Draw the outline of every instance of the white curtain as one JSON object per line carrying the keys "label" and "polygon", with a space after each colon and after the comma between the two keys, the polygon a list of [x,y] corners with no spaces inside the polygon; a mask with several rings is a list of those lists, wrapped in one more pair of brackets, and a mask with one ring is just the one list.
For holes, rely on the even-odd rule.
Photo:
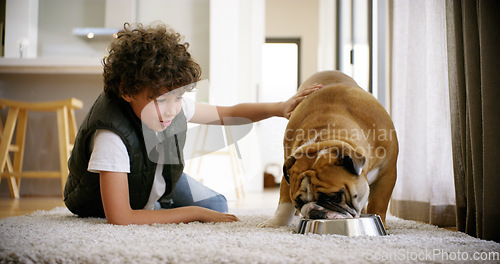
{"label": "white curtain", "polygon": [[391,81],[392,115],[398,135],[400,150],[398,161],[398,177],[391,201],[390,212],[394,215],[407,219],[423,221],[442,226],[455,226],[455,198],[452,157],[447,64],[445,4],[444,0],[411,1],[405,0],[394,0],[392,12],[392,72]]}

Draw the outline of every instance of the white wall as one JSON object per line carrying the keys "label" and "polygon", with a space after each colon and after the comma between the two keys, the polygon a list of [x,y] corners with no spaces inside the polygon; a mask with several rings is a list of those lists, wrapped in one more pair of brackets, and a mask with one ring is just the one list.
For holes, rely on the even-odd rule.
{"label": "white wall", "polygon": [[33,58],[37,56],[37,39],[38,33],[37,29],[38,21],[38,0],[8,0],[6,3],[5,23],[7,27],[5,31],[5,47],[4,56],[8,58]]}
{"label": "white wall", "polygon": [[43,0],[39,2],[38,44],[38,57],[63,58],[86,57],[97,57],[102,58],[106,53],[106,48],[112,37],[103,37],[91,39],[81,36],[76,36],[72,35],[72,29],[78,27],[104,27],[104,18],[105,4],[104,0],[74,0],[70,1],[64,0]]}
{"label": "white wall", "polygon": [[155,21],[162,21],[169,25],[186,38],[184,39],[190,44],[190,52],[193,57],[200,65],[203,71],[202,78],[208,78],[210,69],[209,64],[209,42],[210,32],[209,28],[210,0],[137,0],[137,22],[148,24]]}
{"label": "white wall", "polygon": [[336,61],[336,29],[337,25],[336,20],[336,8],[337,0],[319,0],[319,10],[318,41],[318,50],[317,54],[318,58],[318,71],[329,70],[335,69]]}
{"label": "white wall", "polygon": [[319,4],[318,0],[266,0],[266,37],[301,37],[301,60],[300,79],[303,81],[317,71],[318,61],[318,52]]}
{"label": "white wall", "polygon": [[[63,57],[67,58],[82,57],[103,57],[106,53],[106,48],[112,39],[110,36],[91,39],[81,36],[72,36],[72,29],[78,27],[105,27],[106,14],[114,12],[106,9],[106,0],[42,0],[39,4],[38,47],[38,57]],[[138,22],[146,25],[154,21],[162,21],[169,25],[185,37],[185,41],[190,42],[190,52],[203,69],[203,78],[208,78],[209,66],[209,0],[171,0],[167,1],[153,0],[137,0],[135,21],[115,21],[114,25],[122,25],[126,22]],[[132,1],[119,1],[129,5]]]}

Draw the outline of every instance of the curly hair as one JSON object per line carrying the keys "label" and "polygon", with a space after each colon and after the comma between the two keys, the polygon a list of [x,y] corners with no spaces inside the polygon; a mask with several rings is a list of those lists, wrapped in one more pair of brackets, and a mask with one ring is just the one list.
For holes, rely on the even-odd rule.
{"label": "curly hair", "polygon": [[[104,73],[104,92],[111,96],[118,96],[127,95],[133,97],[147,89],[148,93],[148,99],[153,99],[166,92],[199,81],[201,74],[201,68],[192,58],[188,50],[189,45],[181,35],[163,23],[153,24],[145,27],[139,23],[135,29],[129,23],[125,23],[123,29],[119,31],[108,49],[110,54],[103,59]],[[187,92],[193,88],[186,88]]]}

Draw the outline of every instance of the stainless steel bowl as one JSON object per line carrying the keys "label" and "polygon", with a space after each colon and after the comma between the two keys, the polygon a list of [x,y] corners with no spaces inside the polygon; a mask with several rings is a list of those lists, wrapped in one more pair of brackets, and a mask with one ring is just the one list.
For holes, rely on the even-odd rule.
{"label": "stainless steel bowl", "polygon": [[359,218],[345,219],[301,219],[298,228],[298,233],[303,234],[313,233],[316,234],[335,234],[349,236],[383,236],[388,235],[379,215],[373,214],[362,214]]}

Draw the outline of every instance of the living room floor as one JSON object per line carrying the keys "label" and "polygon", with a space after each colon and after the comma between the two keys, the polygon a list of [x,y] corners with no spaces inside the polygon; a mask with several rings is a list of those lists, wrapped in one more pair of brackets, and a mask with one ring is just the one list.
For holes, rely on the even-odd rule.
{"label": "living room floor", "polygon": [[[9,197],[0,197],[0,218],[28,214],[38,210],[50,210],[56,207],[65,207],[62,197],[22,197],[18,199],[14,199]],[[266,208],[276,208],[279,198],[279,188],[273,188],[267,189],[261,192],[247,192],[243,198],[239,200],[229,201],[228,204],[229,208],[245,208],[249,209]]]}

